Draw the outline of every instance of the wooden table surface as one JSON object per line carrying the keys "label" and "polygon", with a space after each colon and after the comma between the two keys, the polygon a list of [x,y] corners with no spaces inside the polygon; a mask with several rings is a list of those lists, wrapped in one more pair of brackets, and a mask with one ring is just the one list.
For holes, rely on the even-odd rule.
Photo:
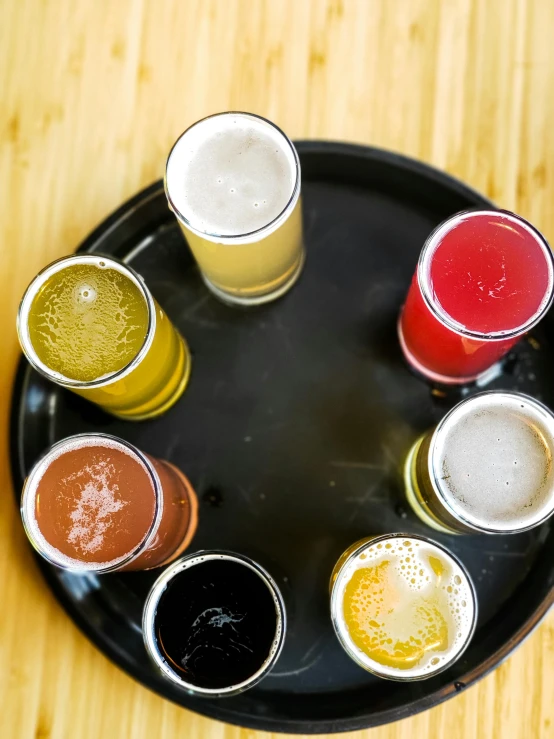
{"label": "wooden table surface", "polygon": [[[127,677],[92,646],[65,615],[41,579],[27,545],[13,499],[7,453],[8,417],[12,379],[19,351],[15,331],[16,307],[26,284],[43,265],[73,250],[93,227],[124,200],[161,175],[170,144],[186,126],[209,113],[230,109],[257,112],[277,122],[292,137],[343,139],[384,147],[421,159],[458,176],[505,207],[521,212],[554,241],[554,1],[548,0],[168,0],[3,0],[0,7],[0,236],[1,248],[0,333],[6,339],[0,364],[1,459],[0,466],[0,736],[4,739],[240,739],[253,738],[256,733],[213,722],[166,702]],[[401,722],[355,735],[365,739],[510,739],[554,736],[554,618],[552,614],[512,657],[483,681],[442,706]]]}

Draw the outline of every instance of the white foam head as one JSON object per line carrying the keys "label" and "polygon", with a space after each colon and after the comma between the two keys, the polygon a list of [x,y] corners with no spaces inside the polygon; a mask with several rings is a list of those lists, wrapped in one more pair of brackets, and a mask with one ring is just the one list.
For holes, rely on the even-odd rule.
{"label": "white foam head", "polygon": [[[21,512],[23,523],[28,537],[36,550],[46,559],[60,568],[76,571],[106,571],[120,565],[133,554],[133,550],[111,561],[95,562],[87,562],[75,559],[63,553],[49,542],[43,535],[38,524],[36,514],[36,499],[41,480],[52,463],[61,456],[74,450],[90,447],[104,447],[110,449],[115,449],[128,455],[141,466],[152,481],[152,494],[157,496],[155,482],[160,484],[154,469],[149,468],[139,451],[134,452],[131,447],[114,437],[98,434],[83,434],[69,437],[54,445],[34,466],[26,479],[22,495]],[[155,526],[159,522],[161,511],[160,506],[156,506]],[[153,530],[153,526],[144,544],[148,541]]]}
{"label": "white foam head", "polygon": [[[475,592],[467,574],[454,557],[437,545],[423,538],[396,534],[376,538],[355,550],[341,567],[332,589],[331,606],[334,626],[340,641],[350,655],[362,666],[379,675],[395,679],[412,679],[425,678],[444,670],[464,651],[474,631],[477,613]],[[430,607],[435,609],[436,619],[446,631],[446,646],[428,649],[417,663],[400,668],[372,659],[353,637],[346,623],[344,609],[346,588],[359,571],[358,577],[371,568],[371,573],[387,562],[385,575],[379,584],[374,578],[357,586],[357,603],[358,637],[381,640],[383,652],[396,653],[398,642],[411,643],[413,639],[418,639],[430,622]]]}
{"label": "white foam head", "polygon": [[518,393],[490,392],[480,394],[462,402],[451,411],[439,425],[432,439],[429,459],[431,478],[442,500],[459,518],[478,529],[507,532],[527,529],[539,523],[554,511],[554,416],[546,407],[529,397]]}
{"label": "white foam head", "polygon": [[166,191],[171,206],[181,221],[195,232],[213,240],[244,236],[268,227],[294,207],[299,192],[300,172],[298,157],[292,143],[276,126],[260,117],[243,113],[223,113],[203,119],[186,130],[174,145],[166,164]]}

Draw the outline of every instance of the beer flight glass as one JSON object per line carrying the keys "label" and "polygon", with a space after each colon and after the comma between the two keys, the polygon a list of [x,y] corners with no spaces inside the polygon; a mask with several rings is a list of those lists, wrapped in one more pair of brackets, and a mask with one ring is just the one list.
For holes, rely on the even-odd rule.
{"label": "beer flight glass", "polygon": [[181,555],[191,542],[197,527],[198,505],[194,490],[185,475],[174,465],[146,454],[124,440],[106,434],[92,433],[70,436],[55,444],[35,463],[24,484],[21,505],[21,513],[25,531],[34,548],[49,562],[61,568],[79,572],[93,571],[97,573],[147,569],[163,566]]}
{"label": "beer flight glass", "polygon": [[355,543],[345,551],[335,566],[330,583],[330,605],[332,622],[339,641],[347,654],[364,669],[382,678],[400,681],[427,679],[446,669],[456,661],[467,647],[475,629],[477,614],[477,600],[474,586],[464,566],[446,548],[424,537],[399,533],[369,537]]}
{"label": "beer flight glass", "polygon": [[[150,657],[166,679],[194,694],[214,697],[238,694],[254,685],[271,671],[282,649],[286,628],[286,609],[277,584],[261,566],[244,555],[216,550],[182,556],[194,536],[198,519],[196,494],[186,476],[173,465],[145,454],[126,441],[104,434],[80,434],[56,443],[33,467],[23,489],[21,512],[26,533],[36,550],[52,564],[69,570],[98,573],[166,567],[149,592],[143,612],[143,638]],[[207,288],[226,304],[251,306],[272,301],[287,292],[300,276],[304,262],[300,158],[288,137],[270,121],[250,113],[230,112],[210,116],[190,126],[174,144],[166,164],[165,189],[168,202],[195,258]],[[25,292],[18,314],[18,336],[27,360],[46,377],[92,401],[114,415],[131,420],[154,418],[170,408],[185,390],[191,369],[187,344],[154,299],[141,277],[117,259],[84,253],[58,260],[40,272]],[[409,366],[429,381],[450,384],[484,382],[498,370],[499,359],[549,310],[554,294],[554,259],[543,236],[521,217],[504,211],[480,210],[455,214],[439,226],[425,242],[398,324],[399,341]],[[554,415],[540,402],[519,393],[491,392],[464,399],[431,431],[415,442],[403,468],[408,500],[419,519],[442,533],[515,533],[543,523],[554,511]],[[331,620],[344,651],[363,668],[383,678],[403,681],[426,679],[448,668],[465,650],[474,632],[477,615],[476,591],[464,566],[445,548],[425,537],[397,533],[368,537],[352,545],[337,562],[330,583]]]}
{"label": "beer flight glass", "polygon": [[148,652],[156,667],[172,682],[197,695],[216,697],[235,695],[253,687],[272,669],[282,650],[286,628],[286,611],[284,601],[278,586],[266,570],[246,556],[230,552],[213,550],[200,552],[183,558],[164,571],[150,590],[143,610],[143,637]]}
{"label": "beer flight glass", "polygon": [[300,190],[301,174],[299,157],[291,141],[277,126],[261,117],[245,113],[229,112],[210,116],[194,124],[184,132],[173,146],[166,164],[165,185],[169,206],[176,216],[208,288],[219,298],[228,304],[255,305],[274,300],[289,290],[299,277],[304,260]]}
{"label": "beer flight glass", "polygon": [[492,210],[461,212],[446,220],[434,230],[424,244],[398,325],[399,340],[406,360],[410,367],[430,381],[445,384],[463,384],[475,381],[483,384],[498,371],[497,363],[510,348],[542,318],[552,303],[554,292],[554,259],[548,243],[531,224],[513,213]]}
{"label": "beer flight glass", "polygon": [[535,527],[554,514],[554,415],[545,405],[526,395],[514,392],[488,391],[465,399],[444,416],[436,428],[417,440],[407,457],[404,474],[407,498],[413,510],[424,523],[440,532],[501,534],[516,533]]}
{"label": "beer flight glass", "polygon": [[154,298],[140,276],[129,267],[114,259],[98,255],[82,254],[63,258],[54,262],[40,272],[26,290],[19,309],[17,327],[21,347],[31,365],[47,378],[97,404],[112,414],[130,420],[143,420],[160,415],[172,406],[184,392],[189,378],[191,363],[187,345]]}

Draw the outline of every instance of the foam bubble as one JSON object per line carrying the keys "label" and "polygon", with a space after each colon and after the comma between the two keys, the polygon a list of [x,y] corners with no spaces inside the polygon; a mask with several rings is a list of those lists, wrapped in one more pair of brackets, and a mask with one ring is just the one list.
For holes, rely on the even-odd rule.
{"label": "foam bubble", "polygon": [[[105,534],[110,527],[110,516],[129,504],[116,498],[118,486],[110,482],[115,472],[115,465],[102,462],[92,465],[85,465],[84,472],[90,477],[90,481],[82,487],[74,509],[70,514],[71,524],[68,534],[68,541],[87,553],[94,553],[102,548]],[[77,474],[67,476],[64,481],[70,481],[77,478]]]}
{"label": "foam bubble", "polygon": [[297,175],[295,154],[287,138],[271,124],[259,118],[245,114],[223,114],[205,119],[188,129],[176,143],[167,162],[166,180],[169,197],[176,211],[187,220],[193,229],[205,234],[228,236],[239,236],[259,230],[274,221],[285,209],[293,194]]}
{"label": "foam bubble", "polygon": [[[64,568],[91,571],[110,568],[124,561],[131,554],[132,550],[117,558],[108,562],[86,562],[69,557],[48,542],[42,534],[36,518],[36,498],[41,480],[52,463],[60,457],[72,451],[89,447],[101,447],[122,452],[130,457],[143,468],[150,481],[152,477],[152,473],[143,460],[124,444],[107,436],[80,436],[66,440],[57,445],[40,460],[32,470],[25,484],[22,503],[22,516],[30,538],[34,545],[51,561]],[[109,514],[118,511],[126,503],[115,500],[113,492],[107,484],[108,469],[93,471],[96,478],[105,483],[100,489],[93,486],[88,491],[84,490],[84,496],[71,516],[73,524],[70,535],[78,540],[85,551],[93,552],[100,548],[103,535],[107,527],[104,525]],[[93,530],[86,520],[86,502],[94,502],[96,510],[100,514],[98,524]],[[151,488],[155,496],[154,482]]]}
{"label": "foam bubble", "polygon": [[[440,670],[455,658],[465,647],[474,626],[475,602],[471,586],[458,563],[433,544],[404,537],[390,537],[383,548],[371,543],[360,553],[346,562],[335,583],[332,596],[334,617],[340,638],[363,665],[380,674],[392,677],[422,677]],[[409,570],[403,569],[408,551],[412,565]],[[455,584],[459,593],[449,592]]]}
{"label": "foam bubble", "polygon": [[484,393],[462,403],[449,414],[433,438],[432,447],[432,462],[438,488],[446,501],[462,518],[479,527],[500,530],[520,529],[535,525],[554,510],[554,418],[547,409],[526,396],[507,393]]}

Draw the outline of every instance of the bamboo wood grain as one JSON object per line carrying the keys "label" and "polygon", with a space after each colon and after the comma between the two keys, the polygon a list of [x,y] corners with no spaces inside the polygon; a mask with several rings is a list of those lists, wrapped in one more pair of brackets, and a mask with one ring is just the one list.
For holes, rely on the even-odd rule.
{"label": "bamboo wood grain", "polygon": [[[25,286],[42,265],[72,250],[94,226],[125,199],[162,174],[167,149],[184,127],[206,114],[225,109],[247,110],[272,118],[293,138],[319,137],[357,141],[396,150],[439,166],[528,218],[554,241],[554,1],[542,0],[3,0],[0,8],[0,327],[3,344],[0,365],[0,738],[5,739],[259,739],[255,733],[213,722],[170,704],[138,685],[97,652],[66,616],[40,578],[25,540],[12,494],[7,451],[9,401],[18,349],[14,327],[16,307]],[[552,614],[513,657],[485,680],[440,707],[399,723],[354,735],[359,739],[533,739],[554,736],[554,618]]]}

